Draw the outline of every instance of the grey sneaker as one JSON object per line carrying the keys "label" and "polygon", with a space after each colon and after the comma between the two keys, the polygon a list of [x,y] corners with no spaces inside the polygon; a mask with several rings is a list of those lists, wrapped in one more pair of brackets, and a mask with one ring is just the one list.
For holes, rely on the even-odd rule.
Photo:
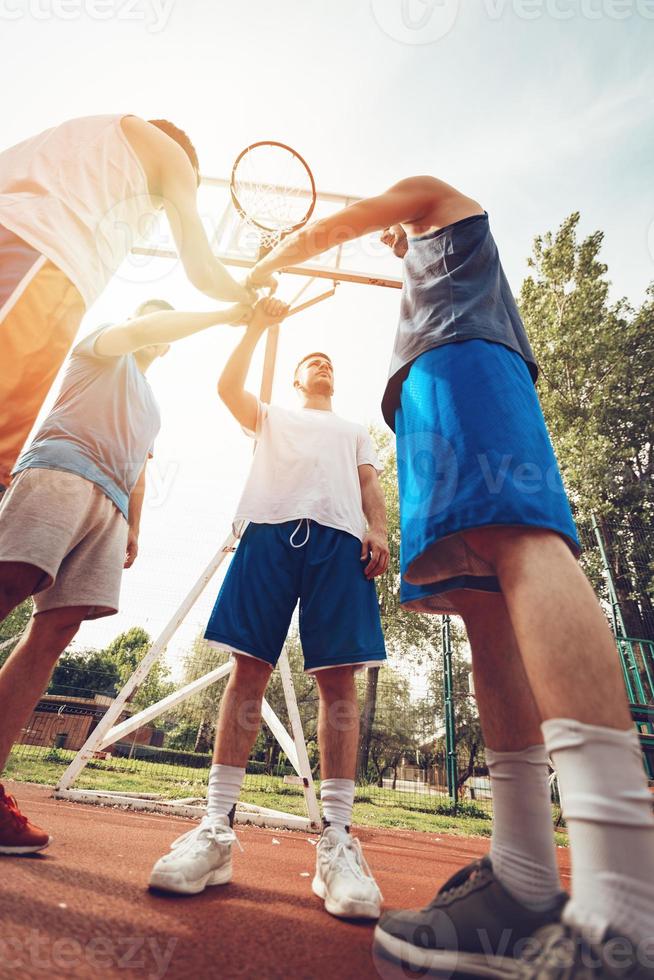
{"label": "grey sneaker", "polygon": [[422,975],[457,977],[503,977],[508,964],[515,969],[516,961],[513,957],[519,954],[526,938],[541,927],[558,921],[568,897],[563,891],[558,895],[550,909],[536,912],[517,901],[503,886],[495,875],[489,858],[485,857],[460,870],[444,884],[430,905],[423,909],[392,912],[384,915],[375,929],[374,956],[394,962],[404,969],[420,970]]}
{"label": "grey sneaker", "polygon": [[609,930],[603,940],[597,943],[590,943],[573,927],[561,923],[546,926],[538,930],[524,945],[524,950],[520,958],[513,961],[512,970],[506,970],[496,976],[515,978],[519,980],[652,980],[654,976],[654,954],[651,943],[644,943],[640,946],[629,938]]}

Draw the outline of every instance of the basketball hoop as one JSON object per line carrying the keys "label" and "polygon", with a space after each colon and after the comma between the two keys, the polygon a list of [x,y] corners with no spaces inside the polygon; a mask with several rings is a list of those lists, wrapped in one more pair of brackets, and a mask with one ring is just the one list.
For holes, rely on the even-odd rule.
{"label": "basketball hoop", "polygon": [[288,145],[275,141],[260,141],[247,147],[238,155],[232,169],[230,188],[233,204],[240,217],[256,233],[260,246],[261,254],[266,254],[285,236],[303,227],[312,215],[316,201],[316,188],[313,174],[303,157]]}

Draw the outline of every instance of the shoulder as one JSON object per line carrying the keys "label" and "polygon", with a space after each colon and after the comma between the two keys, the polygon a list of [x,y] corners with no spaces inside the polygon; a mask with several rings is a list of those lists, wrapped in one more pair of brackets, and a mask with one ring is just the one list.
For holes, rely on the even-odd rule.
{"label": "shoulder", "polygon": [[95,350],[95,344],[99,337],[108,329],[115,325],[111,322],[107,322],[98,327],[82,339],[72,350],[71,357],[83,357],[92,358],[104,362],[114,362],[118,359],[113,356],[110,357],[98,354]]}
{"label": "shoulder", "polygon": [[148,177],[152,194],[161,188],[157,185],[179,179],[189,180],[194,188],[196,184],[192,166],[185,151],[177,142],[161,129],[137,116],[128,115],[121,118],[121,127],[125,136],[141,163]]}

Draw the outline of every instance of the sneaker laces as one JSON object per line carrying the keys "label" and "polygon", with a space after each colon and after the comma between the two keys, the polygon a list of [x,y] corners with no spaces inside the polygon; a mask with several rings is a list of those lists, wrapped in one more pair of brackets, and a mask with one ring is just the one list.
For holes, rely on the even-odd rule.
{"label": "sneaker laces", "polygon": [[223,846],[229,846],[235,841],[240,850],[244,850],[232,828],[221,823],[212,823],[206,822],[199,825],[176,839],[171,845],[171,851],[175,851],[180,855],[185,853],[199,844],[207,848],[213,843]]}
{"label": "sneaker laces", "polygon": [[4,788],[0,787],[0,814],[4,819],[13,824],[17,829],[21,830],[25,829],[28,823],[28,818],[19,810],[16,799],[5,792]]}
{"label": "sneaker laces", "polygon": [[480,861],[475,861],[461,869],[448,879],[439,890],[435,897],[427,908],[432,908],[438,905],[441,899],[446,893],[448,897],[455,898],[464,897],[477,887],[478,874],[483,870],[483,866]]}
{"label": "sneaker laces", "polygon": [[334,870],[350,872],[361,881],[371,881],[378,887],[363,853],[359,839],[351,837],[349,841],[339,841],[330,847],[330,862]]}

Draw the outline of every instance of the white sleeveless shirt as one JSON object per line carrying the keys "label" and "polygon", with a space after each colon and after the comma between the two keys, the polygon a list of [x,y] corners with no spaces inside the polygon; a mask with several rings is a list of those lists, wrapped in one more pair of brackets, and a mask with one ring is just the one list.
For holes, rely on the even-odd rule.
{"label": "white sleeveless shirt", "polygon": [[97,299],[133,245],[145,235],[154,210],[143,168],[119,125],[124,115],[102,115],[69,120],[0,153],[0,223],[51,260],[76,286],[88,307]]}

